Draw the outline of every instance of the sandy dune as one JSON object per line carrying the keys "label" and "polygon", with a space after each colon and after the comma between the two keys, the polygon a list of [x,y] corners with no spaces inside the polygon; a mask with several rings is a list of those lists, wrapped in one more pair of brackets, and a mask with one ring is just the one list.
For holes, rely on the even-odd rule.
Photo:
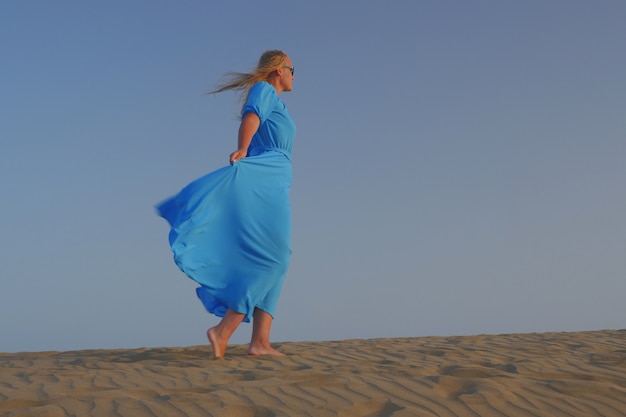
{"label": "sandy dune", "polygon": [[257,358],[246,356],[246,346],[230,346],[227,360],[211,361],[210,347],[165,348],[25,353],[0,353],[0,416],[169,416],[231,416],[235,417],[304,416],[391,416],[395,417],[418,416],[626,416],[626,330],[593,332],[553,333],[355,340],[328,342],[279,343],[275,345],[290,356]]}

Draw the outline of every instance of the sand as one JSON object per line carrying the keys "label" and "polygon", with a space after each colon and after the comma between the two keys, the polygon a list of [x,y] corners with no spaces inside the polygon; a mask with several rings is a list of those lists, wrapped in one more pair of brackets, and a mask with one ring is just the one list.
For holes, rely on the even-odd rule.
{"label": "sand", "polygon": [[626,416],[626,330],[584,332],[346,340],[330,342],[291,342],[274,344],[289,357],[249,357],[243,345],[230,346],[225,360],[212,360],[209,346],[29,353],[0,353],[0,416],[169,416],[231,416],[235,417],[304,416],[394,416],[514,416]]}

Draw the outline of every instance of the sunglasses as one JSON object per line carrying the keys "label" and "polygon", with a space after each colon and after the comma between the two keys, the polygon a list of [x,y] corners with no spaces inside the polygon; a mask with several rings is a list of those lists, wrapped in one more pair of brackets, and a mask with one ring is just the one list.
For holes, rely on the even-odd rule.
{"label": "sunglasses", "polygon": [[295,71],[295,67],[293,66],[283,66],[283,68],[286,68],[290,70],[293,77]]}

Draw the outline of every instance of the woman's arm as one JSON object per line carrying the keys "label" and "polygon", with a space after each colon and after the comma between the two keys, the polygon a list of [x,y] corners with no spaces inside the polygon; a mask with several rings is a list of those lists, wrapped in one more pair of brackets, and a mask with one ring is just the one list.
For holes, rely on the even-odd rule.
{"label": "woman's arm", "polygon": [[248,148],[252,139],[252,138],[257,131],[260,125],[260,121],[259,116],[252,112],[247,112],[244,116],[240,125],[238,135],[238,149],[230,154],[230,162],[231,166],[235,162],[246,157]]}

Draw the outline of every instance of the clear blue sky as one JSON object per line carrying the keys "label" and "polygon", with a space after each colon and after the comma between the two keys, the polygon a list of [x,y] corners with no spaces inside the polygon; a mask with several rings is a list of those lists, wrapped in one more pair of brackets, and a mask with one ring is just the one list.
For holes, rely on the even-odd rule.
{"label": "clear blue sky", "polygon": [[[0,179],[2,235],[0,242],[0,352],[206,344],[204,330],[215,323],[195,297],[195,285],[174,266],[167,242],[168,225],[154,214],[153,206],[192,180],[226,164],[236,142],[238,104],[234,94],[205,96],[225,72],[249,70],[266,49],[285,49],[296,66],[294,91],[282,96],[298,126],[294,156],[292,262],[273,328],[274,341],[589,330],[626,327],[626,76],[626,3],[622,1],[348,1],[182,2],[145,0],[122,2],[43,1],[0,1]],[[243,344],[249,339],[250,325],[243,325],[231,341]]]}

